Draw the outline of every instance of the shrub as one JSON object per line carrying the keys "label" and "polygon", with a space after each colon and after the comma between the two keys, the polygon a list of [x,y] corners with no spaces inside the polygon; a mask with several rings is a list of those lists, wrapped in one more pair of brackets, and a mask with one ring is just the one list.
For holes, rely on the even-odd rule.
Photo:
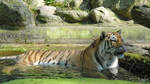
{"label": "shrub", "polygon": [[49,5],[62,8],[66,8],[70,7],[69,4],[72,0],[64,0],[64,2],[63,3],[59,2],[61,3],[57,2],[55,1],[57,0],[44,0],[46,5]]}

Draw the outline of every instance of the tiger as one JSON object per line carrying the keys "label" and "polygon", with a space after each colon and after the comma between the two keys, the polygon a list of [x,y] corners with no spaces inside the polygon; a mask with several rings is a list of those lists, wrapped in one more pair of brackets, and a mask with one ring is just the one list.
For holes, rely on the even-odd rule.
{"label": "tiger", "polygon": [[[86,74],[88,76],[97,77],[101,77],[101,73],[106,70],[108,70],[111,74],[116,75],[117,75],[119,66],[118,61],[119,58],[123,58],[124,54],[126,51],[126,50],[123,39],[121,36],[121,30],[119,30],[115,32],[109,32],[107,33],[103,31],[98,38],[93,41],[89,46],[82,50],[67,50],[57,51],[49,50],[45,51],[39,50],[32,50],[18,56],[11,57],[17,60],[17,64],[21,66],[56,66],[71,67],[75,67],[79,70]],[[0,59],[4,59],[5,58],[0,58]],[[5,59],[7,59],[6,57]]]}

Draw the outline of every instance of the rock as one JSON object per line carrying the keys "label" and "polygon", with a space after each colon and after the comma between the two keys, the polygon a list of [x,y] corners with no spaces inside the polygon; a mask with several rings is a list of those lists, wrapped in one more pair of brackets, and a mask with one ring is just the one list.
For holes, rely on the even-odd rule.
{"label": "rock", "polygon": [[73,23],[78,22],[80,22],[86,20],[88,17],[88,13],[84,11],[78,10],[66,10],[64,11],[57,11],[56,14],[65,20],[65,21]]}
{"label": "rock", "polygon": [[39,10],[37,10],[40,15],[51,15],[55,14],[56,8],[57,7],[51,6],[42,6],[37,9]]}
{"label": "rock", "polygon": [[103,6],[103,0],[90,0],[90,5],[91,3],[92,8],[96,8],[102,6]]}
{"label": "rock", "polygon": [[103,23],[107,22],[105,23],[109,22],[110,23],[119,22],[119,20],[114,13],[110,10],[103,7],[99,7],[97,8],[96,8],[92,10],[91,10],[90,14],[89,14],[91,19],[96,23],[101,23],[99,22]]}
{"label": "rock", "polygon": [[48,25],[60,23],[64,22],[63,21],[59,16],[53,15],[38,15],[37,18],[38,21],[43,24]]}
{"label": "rock", "polygon": [[81,4],[83,1],[84,0],[55,0],[55,4],[59,5],[62,6],[60,5],[65,6],[75,8],[79,8]]}
{"label": "rock", "polygon": [[26,27],[34,26],[35,24],[33,17],[31,13],[25,4],[22,0],[0,0],[0,26],[6,28],[13,29],[17,28]]}
{"label": "rock", "polygon": [[89,11],[90,8],[91,10],[91,8],[90,4],[88,0],[83,0],[82,5],[81,3],[80,8],[81,10],[85,10]]}
{"label": "rock", "polygon": [[99,6],[104,6],[106,8],[110,8],[111,9],[121,16],[122,18],[127,19],[132,19],[131,15],[131,11],[134,6],[137,5],[146,5],[150,6],[150,1],[148,0],[90,0],[90,1],[92,8],[101,7]]}
{"label": "rock", "polygon": [[55,0],[56,3],[64,3],[66,1],[64,0]]}
{"label": "rock", "polygon": [[73,0],[70,2],[70,6],[73,8],[79,8],[81,4],[83,1],[84,0]]}
{"label": "rock", "polygon": [[110,0],[106,0],[103,2],[103,6],[106,7],[110,8],[118,14],[120,15],[125,19],[131,19],[131,13],[130,13],[134,5],[136,0],[116,0],[112,1]]}
{"label": "rock", "polygon": [[134,21],[137,23],[141,24],[150,28],[150,7],[146,6],[135,6],[132,10],[131,14]]}
{"label": "rock", "polygon": [[23,0],[25,3],[26,1],[26,3],[30,9],[34,9],[35,10],[39,8],[37,7],[44,6],[45,2],[44,4],[44,0]]}
{"label": "rock", "polygon": [[69,5],[72,0],[54,0],[54,4],[52,4],[58,8],[70,7],[69,6],[71,5]]}
{"label": "rock", "polygon": [[142,6],[143,5],[150,6],[150,1],[148,0],[136,0],[135,6]]}
{"label": "rock", "polygon": [[142,55],[148,55],[149,53],[149,51],[135,45],[126,45],[127,51],[127,52],[132,53],[136,53]]}
{"label": "rock", "polygon": [[38,11],[38,15],[36,19],[39,20],[37,21],[43,24],[48,24],[57,23],[61,23],[64,21],[58,16],[54,15],[56,10],[56,7],[52,6],[41,6],[40,8],[39,6],[37,13]]}

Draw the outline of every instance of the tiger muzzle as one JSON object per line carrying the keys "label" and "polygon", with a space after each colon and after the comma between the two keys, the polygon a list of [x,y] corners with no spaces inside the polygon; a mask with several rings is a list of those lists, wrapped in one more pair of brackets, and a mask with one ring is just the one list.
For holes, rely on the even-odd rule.
{"label": "tiger muzzle", "polygon": [[[121,46],[117,48],[114,54],[115,55],[120,57],[120,56],[124,56],[122,55],[127,51],[125,47],[126,46]],[[122,58],[123,57],[121,57],[121,58]]]}

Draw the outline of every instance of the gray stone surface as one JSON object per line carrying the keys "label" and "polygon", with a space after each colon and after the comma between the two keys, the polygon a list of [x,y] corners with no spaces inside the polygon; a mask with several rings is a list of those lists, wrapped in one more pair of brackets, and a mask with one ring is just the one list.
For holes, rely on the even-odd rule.
{"label": "gray stone surface", "polygon": [[62,23],[63,21],[59,16],[55,15],[54,16],[56,9],[56,7],[52,6],[42,6],[40,7],[39,7],[37,11],[38,13],[38,14],[36,18],[37,22],[37,24],[42,24],[48,26],[48,25]]}
{"label": "gray stone surface", "polygon": [[145,5],[150,6],[150,0],[90,0],[90,2],[92,6],[92,8],[96,8],[102,6],[107,7],[105,8],[109,8],[116,12],[118,14],[122,16],[122,18],[129,19],[131,19],[131,12],[132,8],[136,5]]}
{"label": "gray stone surface", "polygon": [[32,8],[34,10],[39,8],[37,7],[44,6],[44,0],[23,0],[28,6],[31,10]]}
{"label": "gray stone surface", "polygon": [[131,14],[134,21],[137,23],[141,24],[150,28],[150,7],[146,6],[135,6],[132,10]]}
{"label": "gray stone surface", "polygon": [[91,3],[92,8],[96,8],[102,6],[103,6],[103,1],[105,0],[90,0],[90,5]]}
{"label": "gray stone surface", "polygon": [[28,28],[24,30],[16,30],[12,31],[8,30],[0,30],[0,43],[76,43],[83,44],[92,42],[92,41],[98,37],[99,37],[100,33],[103,31],[109,32],[116,31],[122,28],[122,37],[123,37],[125,41],[130,40],[132,40],[132,44],[133,43],[140,41],[146,42],[147,40],[148,44],[150,42],[150,38],[146,38],[150,36],[150,29],[148,29],[142,26],[134,26],[120,25],[120,28],[117,23],[117,26],[109,26],[85,25],[78,25],[80,24],[69,26],[70,25],[62,26],[64,25],[57,26],[60,24],[56,24],[58,25],[45,27],[40,27]]}
{"label": "gray stone surface", "polygon": [[51,6],[40,6],[37,11],[39,11],[37,12],[41,15],[51,15],[55,14],[56,8],[57,7]]}
{"label": "gray stone surface", "polygon": [[42,24],[49,25],[54,24],[58,24],[63,22],[63,21],[59,16],[53,15],[38,15],[36,19]]}
{"label": "gray stone surface", "polygon": [[28,27],[33,26],[35,25],[33,17],[31,13],[25,4],[22,0],[1,0],[0,3],[0,26],[8,29],[14,29],[24,27]]}
{"label": "gray stone surface", "polygon": [[86,11],[76,10],[67,10],[63,11],[57,11],[56,14],[62,18],[64,20],[68,22],[74,23],[77,22],[81,22],[87,19],[88,17],[88,13]]}
{"label": "gray stone surface", "polygon": [[130,15],[131,10],[133,7],[136,1],[137,0],[104,0],[103,5],[105,7],[111,8],[113,10],[118,14],[119,14],[123,17],[126,18],[131,19],[131,13]]}
{"label": "gray stone surface", "polygon": [[70,2],[70,6],[74,8],[80,8],[81,3],[82,5],[83,0],[73,0]]}
{"label": "gray stone surface", "polygon": [[129,44],[131,45],[126,45],[127,51],[127,52],[132,53],[137,53],[141,55],[146,55],[150,54],[148,50],[144,49],[141,47],[135,45]]}
{"label": "gray stone surface", "polygon": [[97,8],[96,8],[92,10],[91,10],[90,14],[89,14],[91,19],[96,23],[101,23],[99,22],[104,23],[108,23],[106,22],[111,23],[115,23],[115,22],[119,23],[120,21],[113,12],[109,9],[103,7],[99,7]]}

